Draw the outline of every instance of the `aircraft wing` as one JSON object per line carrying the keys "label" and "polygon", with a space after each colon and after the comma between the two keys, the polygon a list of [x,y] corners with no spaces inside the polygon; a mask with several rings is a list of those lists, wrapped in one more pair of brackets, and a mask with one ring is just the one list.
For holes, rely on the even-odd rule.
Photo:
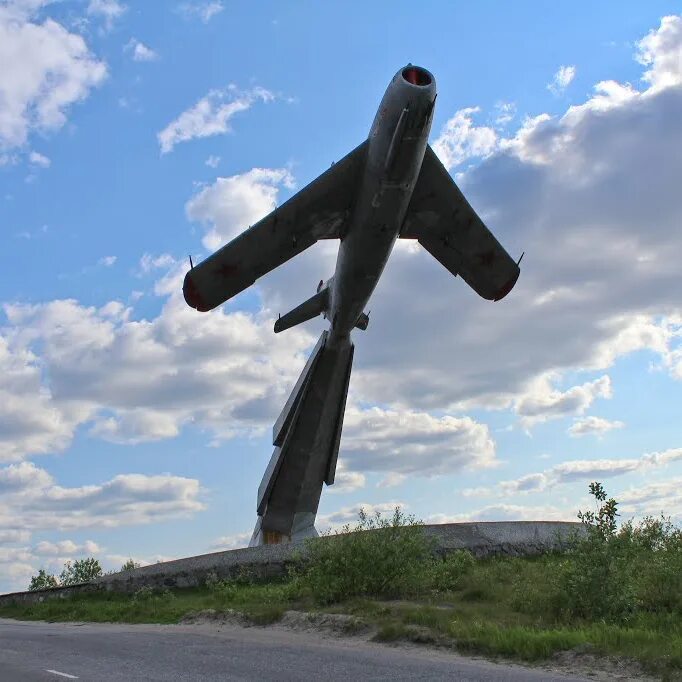
{"label": "aircraft wing", "polygon": [[401,238],[416,238],[423,247],[454,275],[459,275],[483,298],[498,301],[508,294],[516,283],[520,272],[519,267],[484,224],[472,208],[430,146],[427,147],[423,163],[400,235]]}
{"label": "aircraft wing", "polygon": [[319,239],[338,238],[355,200],[357,184],[362,175],[367,145],[366,140],[337,163],[267,216],[238,236],[188,272],[185,277],[183,291],[187,304],[201,312],[210,310],[244,290],[262,276],[311,246]]}

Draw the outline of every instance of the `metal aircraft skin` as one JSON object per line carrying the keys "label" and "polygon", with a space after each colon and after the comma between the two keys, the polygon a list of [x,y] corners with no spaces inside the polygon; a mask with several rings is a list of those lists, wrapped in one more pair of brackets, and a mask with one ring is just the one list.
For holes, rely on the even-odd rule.
{"label": "metal aircraft skin", "polygon": [[[275,322],[276,333],[322,314],[330,321],[329,332],[324,332],[275,429],[276,450],[259,492],[258,511],[261,531],[258,542],[267,542],[266,531],[291,538],[296,535],[296,515],[312,528],[323,481],[333,483],[352,357],[351,331],[355,327],[366,329],[369,320],[364,311],[382,273],[397,238],[415,239],[455,276],[459,275],[482,297],[497,302],[509,293],[519,277],[519,267],[475,213],[427,142],[436,102],[436,79],[424,68],[408,65],[396,73],[384,94],[367,139],[301,191],[187,273],[182,288],[187,304],[200,311],[209,311],[249,287],[260,277],[313,245],[319,239],[339,238],[340,243],[334,276],[318,285],[316,294]],[[332,391],[336,405],[307,425],[300,413],[308,391],[324,398],[327,383],[338,387]],[[286,468],[293,456],[287,448],[301,450],[297,458],[308,457],[308,469]],[[315,370],[313,358],[327,353],[329,368]],[[305,485],[297,483],[297,478],[307,479]]]}

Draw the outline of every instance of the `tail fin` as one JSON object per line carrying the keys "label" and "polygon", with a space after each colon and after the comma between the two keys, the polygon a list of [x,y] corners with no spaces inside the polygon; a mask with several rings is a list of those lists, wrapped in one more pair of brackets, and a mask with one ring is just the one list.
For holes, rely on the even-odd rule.
{"label": "tail fin", "polygon": [[275,448],[258,491],[257,511],[260,518],[251,544],[278,541],[285,541],[314,534],[314,523],[323,484],[332,485],[334,480],[346,401],[351,371],[354,348],[350,341],[330,347],[328,343],[328,332],[324,331],[320,338],[273,429],[273,441]]}

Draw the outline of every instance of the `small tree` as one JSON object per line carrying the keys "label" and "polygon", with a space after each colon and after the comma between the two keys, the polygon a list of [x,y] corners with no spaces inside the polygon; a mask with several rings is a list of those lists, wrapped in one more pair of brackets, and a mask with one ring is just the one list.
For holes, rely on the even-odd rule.
{"label": "small tree", "polygon": [[593,482],[589,484],[589,491],[596,501],[603,504],[598,507],[596,512],[589,511],[585,512],[579,511],[578,516],[582,523],[588,526],[591,532],[596,533],[601,539],[605,540],[613,537],[617,528],[616,517],[620,515],[617,512],[617,503],[614,498],[606,499],[607,495],[603,485],[599,482]]}
{"label": "small tree", "polygon": [[123,571],[128,571],[136,569],[141,567],[140,563],[136,562],[131,558],[130,557],[123,565],[120,570]]}
{"label": "small tree", "polygon": [[600,619],[624,622],[628,620],[636,609],[636,592],[631,576],[634,547],[627,537],[632,525],[626,524],[621,532],[617,532],[617,502],[612,498],[607,499],[607,493],[600,482],[591,482],[588,490],[595,499],[596,505],[595,511],[578,512],[578,517],[586,527],[588,533],[569,553],[558,574],[556,601],[558,609],[567,615],[594,620]]}
{"label": "small tree", "polygon": [[37,575],[31,577],[30,584],[28,588],[31,591],[50,588],[58,586],[58,582],[55,576],[46,572],[45,569],[41,568]]}
{"label": "small tree", "polygon": [[99,561],[92,557],[75,561],[72,563],[67,561],[60,575],[60,581],[61,585],[70,585],[87,582],[101,576],[103,572]]}

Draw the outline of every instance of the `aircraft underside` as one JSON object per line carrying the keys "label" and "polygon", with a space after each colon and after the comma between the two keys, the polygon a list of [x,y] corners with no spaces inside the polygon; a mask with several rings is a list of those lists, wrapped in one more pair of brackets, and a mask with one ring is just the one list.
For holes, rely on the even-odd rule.
{"label": "aircraft underside", "polygon": [[519,277],[519,267],[479,218],[427,143],[436,97],[435,80],[427,70],[409,65],[396,73],[381,102],[368,139],[293,197],[187,273],[182,289],[187,303],[201,312],[213,309],[253,284],[257,279],[314,244],[318,239],[340,239],[340,244],[335,273],[310,298],[277,320],[274,331],[278,333],[321,314],[330,321],[330,328],[322,334],[273,431],[275,449],[259,489],[257,508],[258,519],[251,544],[265,544],[299,539],[315,534],[314,523],[323,483],[332,484],[337,461],[354,348],[349,336],[354,328],[366,329],[369,321],[364,309],[379,279],[397,238],[415,239],[455,276],[460,275],[482,298],[498,301],[509,293]]}

